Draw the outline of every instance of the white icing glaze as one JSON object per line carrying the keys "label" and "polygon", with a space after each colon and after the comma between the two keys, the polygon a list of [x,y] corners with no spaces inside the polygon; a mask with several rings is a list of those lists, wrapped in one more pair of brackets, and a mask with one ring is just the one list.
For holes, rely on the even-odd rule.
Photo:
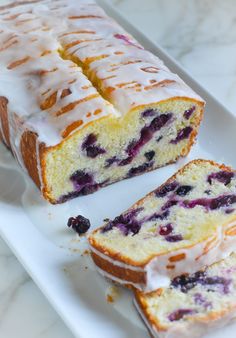
{"label": "white icing glaze", "polygon": [[[226,236],[225,233],[228,229],[235,225],[236,225],[236,221],[232,221],[226,227],[218,227],[215,239],[214,238],[210,238],[189,248],[178,249],[176,251],[161,255],[154,258],[146,264],[144,268],[140,267],[136,267],[113,259],[90,246],[91,250],[104,259],[116,266],[123,267],[121,268],[137,271],[141,271],[146,272],[146,284],[135,284],[135,287],[140,290],[146,292],[152,291],[161,287],[168,287],[171,279],[179,275],[186,273],[191,274],[228,256],[234,251],[236,243],[236,236]],[[185,259],[171,263],[170,260],[171,257],[180,255],[185,253]],[[214,240],[210,250],[207,253],[203,254],[205,246],[213,240]],[[116,280],[117,278],[110,274],[109,275],[110,279]],[[122,284],[128,284],[130,283],[124,280],[123,279]],[[171,269],[166,268],[171,265],[175,268]]]}
{"label": "white icing glaze", "polygon": [[[137,42],[109,17],[91,0],[43,0],[16,6],[8,9],[0,9],[0,96],[5,96],[9,100],[8,109],[11,147],[20,164],[24,168],[19,146],[22,134],[26,130],[30,130],[38,134],[38,146],[42,141],[47,146],[55,146],[71,133],[81,128],[88,123],[107,115],[119,116],[127,113],[130,109],[143,104],[149,104],[173,97],[188,97],[203,102],[201,98],[196,94],[176,75],[171,73],[158,58],[142,48]],[[99,81],[100,91],[108,97],[112,104],[103,98],[84,74],[81,68],[70,61],[62,58],[58,52],[62,47],[69,58],[72,53],[83,63],[89,58],[97,57],[102,54],[107,54],[106,58],[94,61],[89,64],[86,72],[91,78]],[[46,106],[44,100],[51,98],[54,102]],[[80,43],[69,48],[68,44],[79,40]],[[154,86],[157,82],[168,80],[161,86]],[[63,90],[69,90],[69,95],[63,95]],[[68,108],[73,102],[77,103],[72,107]],[[40,162],[38,157],[38,167],[40,170]],[[111,93],[107,94],[108,89],[112,89]],[[66,129],[73,124],[73,129]],[[129,84],[124,82],[133,82]]]}

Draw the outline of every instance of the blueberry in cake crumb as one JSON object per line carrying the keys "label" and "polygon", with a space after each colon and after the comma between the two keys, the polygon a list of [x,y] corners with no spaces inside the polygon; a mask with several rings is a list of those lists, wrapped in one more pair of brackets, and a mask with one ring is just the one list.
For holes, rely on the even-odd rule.
{"label": "blueberry in cake crumb", "polygon": [[91,133],[91,134],[88,135],[82,144],[81,149],[82,147],[82,150],[86,151],[86,155],[91,158],[94,158],[101,154],[102,154],[106,153],[105,149],[104,149],[99,146],[95,145],[96,141],[97,141],[97,137],[96,135]]}
{"label": "blueberry in cake crumb", "polygon": [[93,158],[97,157],[98,155],[106,153],[105,149],[102,148],[98,146],[92,145],[93,146],[89,146],[86,150],[86,153],[88,157]]}
{"label": "blueberry in cake crumb", "polygon": [[153,151],[146,152],[144,155],[148,161],[151,161],[155,155],[155,151],[151,150]]}
{"label": "blueberry in cake crumb", "polygon": [[180,196],[184,196],[188,194],[193,188],[192,186],[187,185],[183,185],[181,186],[176,190],[176,194]]}
{"label": "blueberry in cake crumb", "polygon": [[175,182],[173,182],[166,184],[163,186],[157,189],[155,193],[156,197],[165,197],[168,193],[173,191],[177,188],[178,184],[178,183],[174,181]]}
{"label": "blueberry in cake crumb", "polygon": [[173,225],[170,223],[167,224],[162,226],[160,226],[159,230],[159,234],[162,236],[166,236],[170,234],[173,230]]}
{"label": "blueberry in cake crumb", "polygon": [[188,309],[181,309],[177,310],[171,313],[168,317],[169,320],[172,321],[176,321],[181,320],[184,316],[189,315],[195,314],[197,312],[196,310]]}
{"label": "blueberry in cake crumb", "polygon": [[81,148],[83,149],[81,150],[84,150],[92,145],[97,141],[97,137],[96,135],[91,133],[92,134],[90,134],[87,136],[82,144]]}
{"label": "blueberry in cake crumb", "polygon": [[109,222],[103,229],[102,227],[102,234],[111,230],[115,227],[119,229],[125,236],[129,235],[130,233],[134,235],[138,233],[141,227],[141,223],[136,220],[135,218],[142,209],[143,208],[139,208],[130,211],[123,215],[117,216],[114,220]]}
{"label": "blueberry in cake crumb", "polygon": [[156,113],[157,112],[153,109],[149,109],[145,110],[142,114],[142,117],[150,117],[155,115]]}
{"label": "blueberry in cake crumb", "polygon": [[181,234],[177,234],[175,235],[171,235],[165,236],[165,240],[172,243],[182,241],[183,239],[182,235]]}
{"label": "blueberry in cake crumb", "polygon": [[147,162],[149,163],[145,163],[137,167],[131,168],[129,171],[127,176],[130,177],[134,176],[141,173],[145,171],[149,168],[152,167],[153,163],[154,162]]}
{"label": "blueberry in cake crumb", "polygon": [[170,141],[171,144],[176,144],[181,141],[188,138],[190,135],[193,129],[191,128],[193,127],[188,126],[180,130],[177,134],[176,138]]}
{"label": "blueberry in cake crumb", "polygon": [[216,180],[224,184],[224,185],[228,185],[231,181],[234,176],[234,173],[232,172],[225,171],[221,171],[219,172],[213,173],[209,175],[207,180],[210,185],[211,185],[213,180]]}
{"label": "blueberry in cake crumb", "polygon": [[75,217],[71,217],[68,219],[67,226],[70,227],[80,235],[84,234],[85,233],[89,230],[91,224],[90,223],[89,219],[88,219],[81,215],[79,215]]}
{"label": "blueberry in cake crumb", "polygon": [[185,112],[184,110],[184,117],[188,120],[191,116],[195,110],[196,108],[196,106],[192,106],[191,108],[186,110]]}
{"label": "blueberry in cake crumb", "polygon": [[157,143],[161,141],[163,138],[162,134],[161,136],[158,137],[156,141]]}

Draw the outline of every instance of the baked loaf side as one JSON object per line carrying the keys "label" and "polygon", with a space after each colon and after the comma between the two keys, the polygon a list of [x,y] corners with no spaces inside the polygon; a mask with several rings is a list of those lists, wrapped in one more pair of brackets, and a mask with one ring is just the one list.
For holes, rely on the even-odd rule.
{"label": "baked loaf side", "polygon": [[217,329],[229,323],[235,319],[236,299],[236,254],[232,255],[221,261],[209,267],[204,271],[200,271],[192,275],[178,277],[173,280],[169,288],[163,288],[148,294],[144,294],[136,291],[135,304],[139,312],[153,337],[164,338],[188,338],[191,331],[191,337],[201,337],[205,334],[213,329]]}
{"label": "baked loaf side", "polygon": [[29,174],[43,193],[44,197],[53,203],[63,202],[72,197],[93,192],[100,187],[162,166],[175,161],[188,153],[194,141],[203,113],[204,101],[164,65],[160,59],[144,49],[133,37],[128,34],[92,1],[59,0],[34,0],[36,1],[20,2],[0,8],[0,78],[0,130],[4,143],[10,148],[20,164]]}
{"label": "baked loaf side", "polygon": [[92,232],[89,238],[93,260],[102,274],[117,282],[148,292],[170,284],[170,279],[184,273],[193,273],[227,256],[234,251],[236,240],[236,174],[230,168],[205,160],[195,160],[180,169],[177,173],[161,186],[138,202],[124,213]]}

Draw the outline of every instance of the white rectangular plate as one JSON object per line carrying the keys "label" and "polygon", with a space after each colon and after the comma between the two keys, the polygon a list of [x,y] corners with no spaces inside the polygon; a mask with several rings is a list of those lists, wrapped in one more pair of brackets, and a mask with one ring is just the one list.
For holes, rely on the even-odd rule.
{"label": "white rectangular plate", "polygon": [[[0,149],[0,233],[37,284],[70,328],[76,337],[97,338],[143,338],[148,336],[146,329],[136,313],[132,303],[132,292],[120,288],[120,297],[112,304],[107,303],[106,296],[110,284],[97,274],[88,255],[82,255],[87,246],[85,238],[79,239],[75,233],[66,227],[68,217],[81,214],[90,219],[94,228],[102,224],[104,218],[112,218],[131,206],[134,202],[156,187],[165,180],[187,161],[196,158],[208,158],[231,165],[236,168],[235,148],[236,140],[236,118],[229,112],[198,84],[172,59],[159,47],[150,41],[140,32],[126,21],[111,8],[102,2],[98,1],[104,7],[108,14],[112,16],[143,45],[161,58],[172,71],[177,73],[206,100],[207,106],[198,141],[187,158],[167,167],[109,186],[91,195],[75,199],[62,205],[52,206],[42,199],[38,191],[27,177],[20,170],[8,151],[1,144]],[[235,337],[236,325],[231,325],[208,336],[216,338],[225,337],[231,338]]]}

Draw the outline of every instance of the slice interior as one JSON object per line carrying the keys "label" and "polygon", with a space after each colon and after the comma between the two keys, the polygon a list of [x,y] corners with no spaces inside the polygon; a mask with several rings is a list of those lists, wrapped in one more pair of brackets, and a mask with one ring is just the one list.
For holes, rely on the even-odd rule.
{"label": "slice interior", "polygon": [[200,242],[212,237],[216,236],[218,227],[222,231],[224,225],[232,222],[236,214],[236,178],[235,173],[225,166],[220,166],[210,161],[202,160],[194,160],[184,167],[175,175],[159,188],[148,195],[137,203],[126,212],[95,231],[90,237],[90,242],[92,246],[117,260],[136,266],[143,266],[147,263],[154,257],[182,248],[190,248]]}
{"label": "slice interior", "polygon": [[177,325],[181,325],[184,323],[191,323],[191,321],[198,321],[207,322],[211,319],[216,320],[233,310],[236,306],[236,255],[231,253],[231,256],[211,266],[204,271],[201,271],[189,276],[184,276],[176,277],[172,282],[170,287],[158,290],[148,294],[136,293],[137,303],[141,310],[150,323],[155,326],[157,330],[167,330]]}

